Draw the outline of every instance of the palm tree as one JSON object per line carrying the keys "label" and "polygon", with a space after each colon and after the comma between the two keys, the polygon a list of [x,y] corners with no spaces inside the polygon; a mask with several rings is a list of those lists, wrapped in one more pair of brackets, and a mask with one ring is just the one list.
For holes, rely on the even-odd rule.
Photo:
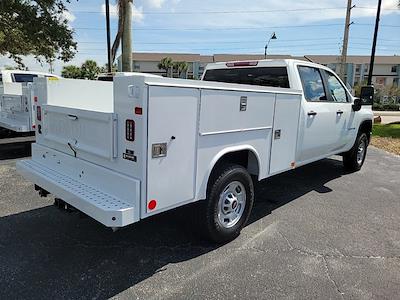
{"label": "palm tree", "polygon": [[122,42],[122,71],[128,72],[132,71],[132,40],[131,42],[132,10],[133,0],[117,0],[118,12],[118,28],[117,32],[112,48],[111,53],[111,57],[113,63],[116,57],[117,52],[121,42]]}
{"label": "palm tree", "polygon": [[160,62],[158,65],[158,67],[160,70],[164,70],[166,71],[165,76],[168,77],[169,77],[169,72],[172,68],[174,65],[172,59],[173,58],[168,57],[164,57]]}
{"label": "palm tree", "polygon": [[179,78],[183,78],[182,76],[184,73],[185,77],[184,75],[185,80],[187,78],[187,74],[188,66],[187,62],[176,62],[174,63],[174,67],[177,71],[178,75]]}

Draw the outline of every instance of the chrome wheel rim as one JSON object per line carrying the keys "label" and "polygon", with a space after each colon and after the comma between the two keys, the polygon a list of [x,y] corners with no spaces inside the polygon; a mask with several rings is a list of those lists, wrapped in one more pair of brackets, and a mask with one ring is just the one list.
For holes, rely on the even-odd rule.
{"label": "chrome wheel rim", "polygon": [[357,152],[357,162],[360,166],[362,164],[365,154],[366,148],[366,144],[365,140],[361,140],[358,147]]}
{"label": "chrome wheel rim", "polygon": [[233,181],[227,185],[221,193],[219,198],[218,209],[218,223],[225,228],[231,228],[237,224],[241,218],[244,212],[246,204],[246,191],[244,186],[241,182],[237,181]]}

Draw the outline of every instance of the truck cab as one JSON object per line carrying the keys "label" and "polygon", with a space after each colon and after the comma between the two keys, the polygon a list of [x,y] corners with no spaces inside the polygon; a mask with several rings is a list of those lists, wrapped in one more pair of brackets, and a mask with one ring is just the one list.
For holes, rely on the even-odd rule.
{"label": "truck cab", "polygon": [[332,155],[349,151],[353,146],[360,128],[366,132],[369,140],[372,127],[372,105],[363,105],[360,110],[354,111],[354,102],[356,98],[352,95],[339,77],[330,69],[322,65],[299,60],[284,59],[282,60],[238,61],[209,64],[206,68],[202,77],[202,81],[213,81],[286,88],[290,88],[302,91],[302,100],[299,121],[299,130],[297,144],[296,162],[297,166],[303,165]]}

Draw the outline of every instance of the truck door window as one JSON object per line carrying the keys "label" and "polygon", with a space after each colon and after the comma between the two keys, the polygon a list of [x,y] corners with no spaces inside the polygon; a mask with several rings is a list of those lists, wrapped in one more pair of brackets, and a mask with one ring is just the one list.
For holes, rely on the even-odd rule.
{"label": "truck door window", "polygon": [[327,101],[324,85],[320,71],[316,68],[303,66],[299,66],[298,68],[303,88],[305,98],[309,101]]}
{"label": "truck door window", "polygon": [[255,85],[275,87],[289,88],[289,82],[288,75],[286,67],[254,67],[250,68],[235,68],[213,69],[207,70],[204,76],[203,81],[212,81],[229,83],[233,83]]}
{"label": "truck door window", "polygon": [[332,73],[325,71],[324,71],[326,75],[327,81],[327,86],[328,88],[333,101],[335,102],[344,103],[348,102],[348,99],[347,94],[345,89],[336,76],[335,77]]}
{"label": "truck door window", "polygon": [[33,78],[37,77],[37,75],[33,74],[26,74],[18,73],[14,73],[13,76],[14,82],[33,82]]}

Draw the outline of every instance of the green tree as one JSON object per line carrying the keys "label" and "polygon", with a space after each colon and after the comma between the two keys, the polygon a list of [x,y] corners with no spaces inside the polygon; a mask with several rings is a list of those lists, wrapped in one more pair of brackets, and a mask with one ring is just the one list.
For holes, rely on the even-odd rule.
{"label": "green tree", "polygon": [[166,57],[162,59],[158,65],[158,68],[161,70],[165,70],[166,73],[165,74],[166,77],[169,77],[169,74],[173,67],[173,62],[172,58],[168,57]]}
{"label": "green tree", "polygon": [[102,71],[95,61],[91,60],[86,60],[82,65],[81,67],[82,77],[86,79],[93,80],[95,80],[98,74]]}
{"label": "green tree", "polygon": [[186,80],[187,76],[188,64],[187,62],[175,62],[174,65],[174,69],[177,71],[179,79],[180,78],[185,78]]}
{"label": "green tree", "polygon": [[95,61],[91,60],[86,60],[80,67],[72,65],[64,66],[62,71],[61,73],[63,78],[84,79],[95,80],[99,74],[103,72],[104,68],[98,66],[98,65]]}
{"label": "green tree", "polygon": [[74,57],[76,50],[76,43],[73,39],[73,30],[68,26],[68,22],[62,14],[67,11],[65,3],[71,0],[2,0],[0,3],[0,55],[8,56],[21,66],[23,66],[23,61],[21,56],[32,55],[39,61],[44,60],[48,62],[55,58],[59,59],[65,62],[69,61]]}
{"label": "green tree", "polygon": [[77,79],[81,79],[83,78],[82,75],[81,68],[77,66],[71,65],[67,65],[69,66],[64,66],[62,71],[61,73],[62,77],[67,78]]}

